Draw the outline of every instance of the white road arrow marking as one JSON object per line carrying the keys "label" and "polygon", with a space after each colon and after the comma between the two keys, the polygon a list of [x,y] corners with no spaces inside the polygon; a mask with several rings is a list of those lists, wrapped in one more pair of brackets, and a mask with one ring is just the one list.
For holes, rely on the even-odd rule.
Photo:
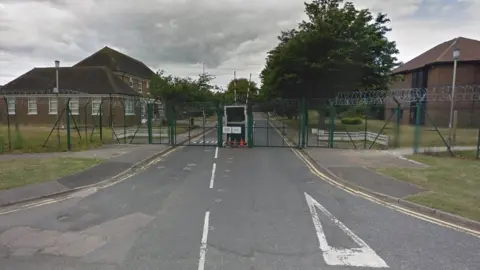
{"label": "white road arrow marking", "polygon": [[[323,258],[328,265],[338,265],[362,267],[384,268],[388,268],[388,266],[383,259],[376,254],[368,245],[341,222],[337,219],[325,208],[314,199],[306,193],[304,194],[311,213],[314,226],[316,230],[320,248],[323,253]],[[360,248],[341,249],[329,246],[327,240],[317,213],[317,208],[332,221],[354,241]]]}

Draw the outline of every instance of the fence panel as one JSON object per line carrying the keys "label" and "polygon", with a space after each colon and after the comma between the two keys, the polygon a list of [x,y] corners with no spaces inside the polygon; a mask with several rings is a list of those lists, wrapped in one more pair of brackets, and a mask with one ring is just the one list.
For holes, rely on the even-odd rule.
{"label": "fence panel", "polygon": [[253,146],[272,147],[298,147],[302,144],[302,132],[305,128],[305,124],[302,120],[305,115],[305,110],[301,100],[286,100],[275,100],[267,102],[252,102],[253,134]]}
{"label": "fence panel", "polygon": [[207,102],[188,102],[174,103],[172,106],[172,112],[174,119],[174,123],[173,136],[175,145],[185,141],[184,145],[199,146],[214,146],[218,145],[218,136],[217,132],[213,132],[218,123],[218,119],[219,103],[211,101]]}

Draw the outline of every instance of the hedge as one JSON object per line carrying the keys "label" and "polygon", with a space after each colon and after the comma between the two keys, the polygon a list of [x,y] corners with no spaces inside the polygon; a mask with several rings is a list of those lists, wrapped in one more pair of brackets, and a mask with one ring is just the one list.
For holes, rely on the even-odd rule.
{"label": "hedge", "polygon": [[363,123],[363,119],[362,119],[358,117],[346,117],[341,119],[341,123],[345,125],[358,125]]}

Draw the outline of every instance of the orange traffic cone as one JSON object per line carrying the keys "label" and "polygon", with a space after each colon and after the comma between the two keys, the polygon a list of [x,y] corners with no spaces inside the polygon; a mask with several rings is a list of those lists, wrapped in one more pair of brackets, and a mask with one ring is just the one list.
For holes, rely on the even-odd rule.
{"label": "orange traffic cone", "polygon": [[240,141],[240,146],[244,146],[244,142],[242,137]]}

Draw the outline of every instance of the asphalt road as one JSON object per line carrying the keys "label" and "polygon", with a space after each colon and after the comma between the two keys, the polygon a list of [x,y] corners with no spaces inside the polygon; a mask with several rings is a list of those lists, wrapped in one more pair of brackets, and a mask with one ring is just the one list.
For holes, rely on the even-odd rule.
{"label": "asphalt road", "polygon": [[[176,150],[148,169],[118,184],[90,193],[83,193],[74,198],[28,209],[0,215],[0,269],[169,269],[250,269],[376,269],[380,267],[395,269],[480,269],[480,238],[424,221],[353,195],[330,185],[314,176],[300,159],[289,148],[226,148],[185,146]],[[256,143],[262,138],[261,129],[256,129]],[[266,125],[265,120],[257,119],[257,124]]]}

